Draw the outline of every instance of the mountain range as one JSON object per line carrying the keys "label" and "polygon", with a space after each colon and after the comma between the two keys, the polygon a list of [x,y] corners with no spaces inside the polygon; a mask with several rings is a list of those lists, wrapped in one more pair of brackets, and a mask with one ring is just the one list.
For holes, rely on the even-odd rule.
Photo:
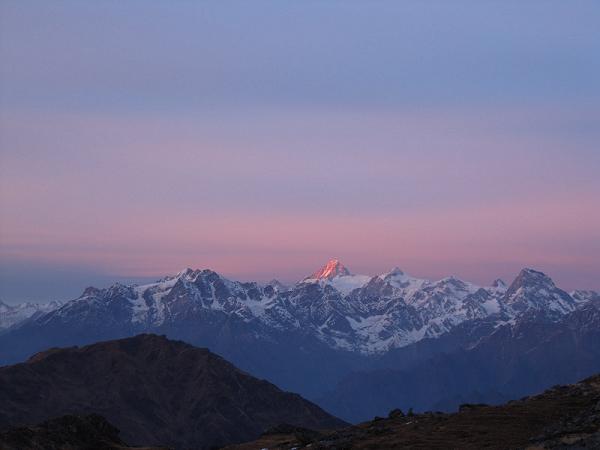
{"label": "mountain range", "polygon": [[425,409],[433,406],[447,410],[474,399],[497,403],[560,383],[569,383],[600,371],[600,353],[592,344],[600,335],[600,295],[592,291],[563,292],[545,273],[524,268],[509,286],[500,279],[484,287],[452,277],[434,281],[413,277],[396,268],[378,276],[354,275],[335,258],[299,282],[288,287],[276,280],[266,283],[231,281],[211,270],[187,270],[146,285],[114,285],[106,289],[86,288],[80,297],[15,323],[0,336],[0,364],[19,362],[50,346],[78,345],[150,332],[162,334],[211,349],[253,375],[268,379],[284,389],[298,392],[346,420],[357,422],[385,412],[393,405]]}
{"label": "mountain range", "polygon": [[10,305],[6,304],[0,300],[0,333],[10,328],[23,322],[28,319],[34,318],[45,313],[59,308],[63,303],[59,301],[53,301],[46,303],[39,303],[27,302],[14,305]]}

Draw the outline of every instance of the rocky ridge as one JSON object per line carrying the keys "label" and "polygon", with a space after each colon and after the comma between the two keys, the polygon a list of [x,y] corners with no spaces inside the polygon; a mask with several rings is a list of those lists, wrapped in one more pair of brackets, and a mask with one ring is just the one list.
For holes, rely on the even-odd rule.
{"label": "rocky ridge", "polygon": [[310,334],[331,348],[365,354],[385,353],[391,349],[406,346],[427,338],[435,338],[446,333],[466,321],[490,318],[498,325],[511,323],[526,314],[538,314],[549,320],[557,320],[598,296],[594,291],[575,291],[572,296],[558,288],[548,276],[531,269],[524,269],[508,288],[500,279],[486,288],[452,277],[436,281],[414,278],[397,268],[378,276],[353,275],[337,260],[331,260],[320,270],[289,288],[275,281],[271,284],[231,281],[210,270],[187,269],[172,277],[167,277],[157,282],[139,286],[116,284],[106,289],[87,288],[80,297],[35,318],[39,325],[66,322],[76,319],[85,322],[107,314],[113,325],[142,332],[198,317],[223,316],[233,320],[255,325],[258,333],[268,334],[270,330],[294,330]]}

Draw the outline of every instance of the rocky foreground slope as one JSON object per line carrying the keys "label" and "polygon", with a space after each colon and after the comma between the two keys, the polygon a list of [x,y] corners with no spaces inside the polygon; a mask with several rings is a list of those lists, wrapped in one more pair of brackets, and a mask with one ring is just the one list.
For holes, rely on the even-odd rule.
{"label": "rocky foreground slope", "polygon": [[290,449],[402,449],[407,448],[430,449],[546,449],[600,449],[600,374],[573,385],[558,386],[538,395],[494,407],[481,404],[463,404],[458,413],[448,414],[432,412],[416,414],[394,410],[385,418],[379,418],[354,426],[331,432],[318,432],[291,426],[278,428],[264,435],[257,441],[227,447],[227,450]]}
{"label": "rocky foreground slope", "polygon": [[23,424],[32,424],[67,414],[100,414],[119,429],[124,440],[133,445],[165,445],[170,447],[201,449],[255,438],[267,429],[283,422],[310,428],[335,428],[345,424],[298,395],[282,391],[266,381],[252,377],[210,351],[154,335],[141,335],[131,338],[104,342],[80,348],[51,349],[35,355],[25,363],[0,368],[0,429]]}

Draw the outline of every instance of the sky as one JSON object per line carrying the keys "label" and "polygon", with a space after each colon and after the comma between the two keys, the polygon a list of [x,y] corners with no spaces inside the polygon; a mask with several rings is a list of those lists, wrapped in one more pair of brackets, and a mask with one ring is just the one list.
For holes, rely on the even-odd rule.
{"label": "sky", "polygon": [[524,266],[547,272],[563,289],[600,289],[600,3],[596,1],[527,0],[377,1],[107,1],[103,2],[0,0],[0,299],[7,303],[76,298],[87,285],[107,286],[114,281],[142,281],[159,278],[187,267],[213,269],[232,279],[265,281],[274,277],[290,282],[303,278],[334,256],[356,273],[377,274],[396,266],[413,275],[435,279],[453,275],[485,285],[500,276],[510,282]]}

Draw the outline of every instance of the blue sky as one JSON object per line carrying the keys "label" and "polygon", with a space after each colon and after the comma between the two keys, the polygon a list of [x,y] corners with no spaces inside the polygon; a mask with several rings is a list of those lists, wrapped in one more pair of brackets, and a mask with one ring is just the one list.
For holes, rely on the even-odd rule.
{"label": "blue sky", "polygon": [[416,275],[437,277],[454,274],[483,283],[500,275],[510,280],[523,265],[547,271],[564,287],[600,288],[600,176],[600,55],[600,3],[591,1],[453,1],[154,2],[2,1],[0,5],[0,298],[8,302],[74,297],[88,284],[105,284],[114,279],[143,279],[175,272],[186,266],[214,268],[233,278],[300,278],[334,255],[359,272],[376,273],[397,265]]}

